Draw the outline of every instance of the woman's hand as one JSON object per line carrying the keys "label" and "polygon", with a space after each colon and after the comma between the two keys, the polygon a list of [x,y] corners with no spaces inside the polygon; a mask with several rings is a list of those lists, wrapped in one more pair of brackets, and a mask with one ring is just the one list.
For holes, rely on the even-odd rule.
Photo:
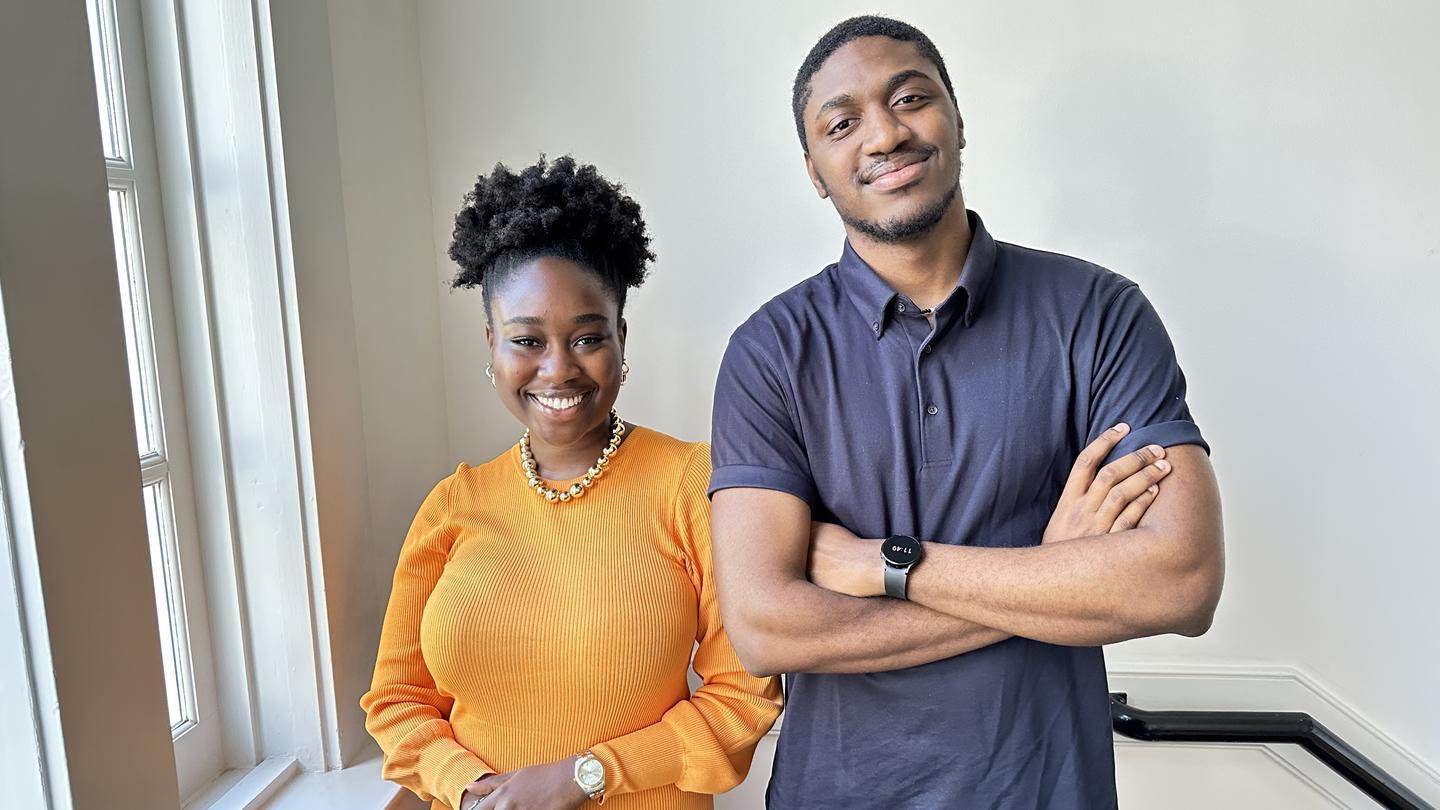
{"label": "woman's hand", "polygon": [[588,796],[574,780],[574,767],[576,759],[572,757],[553,763],[522,768],[512,772],[488,776],[468,785],[460,810],[576,810],[588,800]]}
{"label": "woman's hand", "polygon": [[1096,471],[1100,463],[1129,431],[1129,426],[1123,423],[1105,431],[1078,456],[1042,538],[1044,544],[1135,528],[1158,494],[1159,483],[1171,470],[1170,463],[1164,460],[1165,449],[1157,444],[1132,452]]}

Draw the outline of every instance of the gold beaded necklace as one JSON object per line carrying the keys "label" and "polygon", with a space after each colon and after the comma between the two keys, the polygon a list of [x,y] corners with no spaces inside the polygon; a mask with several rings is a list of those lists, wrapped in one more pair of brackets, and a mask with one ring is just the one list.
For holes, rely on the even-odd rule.
{"label": "gold beaded necklace", "polygon": [[545,485],[538,475],[538,467],[530,447],[530,432],[528,428],[520,439],[520,450],[523,470],[527,477],[527,483],[537,494],[548,502],[567,502],[580,497],[600,479],[612,457],[616,453],[626,431],[625,424],[616,411],[612,409],[610,417],[612,423],[610,440],[597,460],[580,480],[564,490],[556,490]]}

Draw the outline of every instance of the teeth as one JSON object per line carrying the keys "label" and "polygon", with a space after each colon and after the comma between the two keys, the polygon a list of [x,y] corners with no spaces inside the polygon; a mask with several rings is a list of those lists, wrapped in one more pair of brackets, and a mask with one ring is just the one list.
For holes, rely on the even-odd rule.
{"label": "teeth", "polygon": [[564,410],[579,404],[586,396],[582,394],[574,397],[560,398],[556,398],[534,395],[534,399],[545,407],[554,410]]}

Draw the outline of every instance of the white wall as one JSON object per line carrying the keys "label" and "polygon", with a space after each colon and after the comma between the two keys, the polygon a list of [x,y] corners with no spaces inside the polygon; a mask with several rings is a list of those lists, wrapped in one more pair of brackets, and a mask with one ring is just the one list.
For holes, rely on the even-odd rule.
{"label": "white wall", "polygon": [[[1440,640],[1433,628],[1440,549],[1428,510],[1436,477],[1427,464],[1440,450],[1440,327],[1430,313],[1440,296],[1440,109],[1435,96],[1440,9],[1417,1],[1372,7],[1340,2],[1157,4],[891,2],[881,10],[927,30],[947,57],[967,124],[966,195],[998,238],[1095,259],[1139,282],[1166,319],[1190,381],[1192,409],[1214,447],[1227,517],[1229,578],[1214,629],[1202,639],[1162,638],[1119,645],[1108,651],[1112,669],[1169,672],[1194,687],[1175,700],[1215,699],[1197,672],[1282,668],[1382,731],[1421,760],[1432,781],[1440,761]],[[652,280],[632,298],[629,357],[634,370],[619,407],[629,417],[690,439],[706,438],[713,375],[729,331],[766,299],[834,259],[843,238],[837,219],[806,182],[789,109],[789,83],[808,46],[835,21],[875,6],[856,2],[677,4],[655,2],[486,4],[428,0],[419,3],[420,54],[438,278],[454,272],[443,251],[462,193],[498,159],[514,165],[567,151],[625,182],[644,209],[659,258]],[[481,372],[485,357],[478,295],[442,295],[440,311],[452,454],[478,462],[511,444],[519,430],[500,410]]]}

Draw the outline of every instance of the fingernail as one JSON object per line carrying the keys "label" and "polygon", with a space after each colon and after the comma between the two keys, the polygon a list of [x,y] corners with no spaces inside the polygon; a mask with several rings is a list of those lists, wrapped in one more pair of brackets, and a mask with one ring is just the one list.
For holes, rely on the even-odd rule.
{"label": "fingernail", "polygon": [[1154,485],[1152,484],[1147,490],[1150,494],[1154,495],[1154,494],[1158,493],[1158,485]]}
{"label": "fingernail", "polygon": [[1164,447],[1157,445],[1150,445],[1147,449],[1158,457],[1163,457],[1164,453]]}
{"label": "fingernail", "polygon": [[1122,434],[1126,433],[1130,430],[1128,424],[1122,422],[1117,424],[1113,429]]}
{"label": "fingernail", "polygon": [[1170,469],[1170,466],[1168,462],[1163,459],[1156,462],[1155,466],[1162,471],[1166,471]]}

